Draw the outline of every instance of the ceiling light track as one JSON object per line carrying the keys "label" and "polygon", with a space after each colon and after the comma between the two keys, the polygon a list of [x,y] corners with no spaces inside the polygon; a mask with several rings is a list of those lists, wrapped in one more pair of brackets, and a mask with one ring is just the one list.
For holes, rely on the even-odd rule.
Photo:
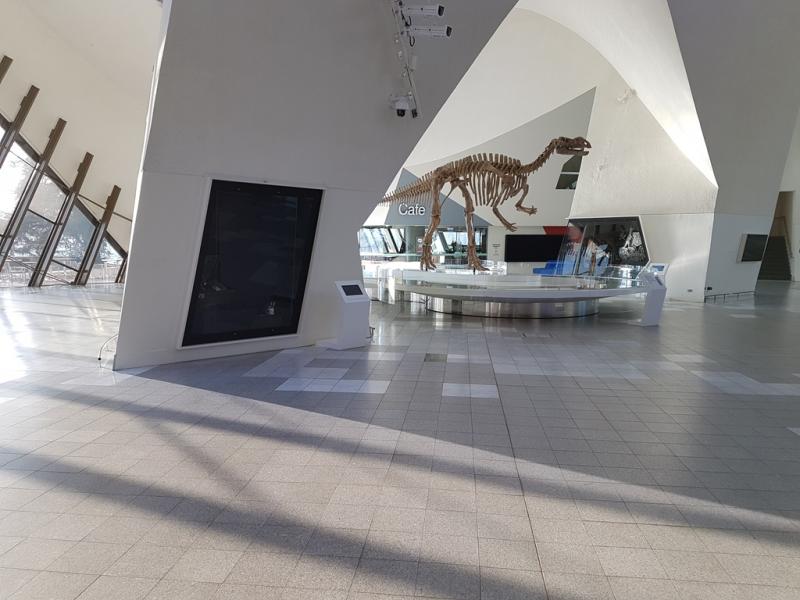
{"label": "ceiling light track", "polygon": [[412,50],[415,46],[417,37],[449,38],[452,34],[452,27],[445,25],[415,24],[411,18],[442,18],[446,8],[440,4],[420,5],[410,5],[401,0],[390,0],[395,27],[394,43],[396,48],[396,55],[401,66],[401,77],[404,83],[404,91],[390,95],[390,105],[398,117],[405,117],[409,112],[412,118],[417,118],[420,114],[420,106],[419,97],[414,79],[414,72],[417,66],[417,57]]}

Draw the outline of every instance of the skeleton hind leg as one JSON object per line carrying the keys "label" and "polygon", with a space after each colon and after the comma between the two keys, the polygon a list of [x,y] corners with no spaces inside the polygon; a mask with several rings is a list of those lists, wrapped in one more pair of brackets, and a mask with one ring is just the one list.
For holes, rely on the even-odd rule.
{"label": "skeleton hind leg", "polygon": [[433,186],[432,191],[433,195],[431,217],[429,227],[423,239],[422,252],[420,263],[420,268],[424,270],[436,270],[436,265],[433,260],[432,247],[433,236],[436,232],[441,219],[441,210],[439,197],[441,186]]}
{"label": "skeleton hind leg", "polygon": [[475,271],[489,271],[483,265],[477,255],[473,222],[473,214],[475,210],[473,200],[467,188],[463,184],[458,186],[465,200],[465,218],[468,240],[468,252],[467,250],[468,266]]}

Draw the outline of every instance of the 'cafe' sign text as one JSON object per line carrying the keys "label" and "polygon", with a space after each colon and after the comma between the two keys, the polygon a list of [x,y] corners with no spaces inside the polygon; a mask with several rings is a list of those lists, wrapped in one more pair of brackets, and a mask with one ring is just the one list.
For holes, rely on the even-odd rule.
{"label": "'cafe' sign text", "polygon": [[405,203],[401,203],[398,208],[399,214],[405,216],[424,216],[426,213],[426,208],[424,205],[416,204],[410,205]]}

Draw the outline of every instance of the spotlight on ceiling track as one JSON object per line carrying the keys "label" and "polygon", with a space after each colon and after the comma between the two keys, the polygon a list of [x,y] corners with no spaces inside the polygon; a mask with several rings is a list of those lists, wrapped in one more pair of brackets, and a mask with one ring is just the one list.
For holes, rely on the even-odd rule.
{"label": "spotlight on ceiling track", "polygon": [[413,37],[424,37],[447,38],[451,37],[452,33],[452,27],[448,26],[433,26],[424,25],[420,26],[409,26],[407,29],[408,34]]}
{"label": "spotlight on ceiling track", "polygon": [[433,25],[414,23],[411,19],[441,18],[444,14],[445,8],[440,4],[408,5],[402,0],[389,0],[394,20],[395,28],[394,42],[396,46],[396,54],[401,65],[401,76],[404,82],[404,91],[391,95],[389,102],[391,107],[399,118],[409,114],[414,118],[420,115],[419,100],[414,80],[414,73],[417,63],[417,57],[413,52],[417,37],[424,37],[445,39],[450,38],[453,32],[452,27],[445,25]]}
{"label": "spotlight on ceiling track", "polygon": [[432,5],[404,5],[402,8],[403,13],[408,17],[416,16],[423,17],[441,17],[444,15],[445,7],[440,4],[434,4]]}

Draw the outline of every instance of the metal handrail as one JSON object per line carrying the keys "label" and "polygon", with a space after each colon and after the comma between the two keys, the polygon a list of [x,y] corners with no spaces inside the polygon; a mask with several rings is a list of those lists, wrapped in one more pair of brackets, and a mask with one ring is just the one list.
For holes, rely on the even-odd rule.
{"label": "metal handrail", "polygon": [[[33,272],[34,268],[27,264],[23,261],[10,256],[7,258],[7,262],[15,264],[21,266],[29,271]],[[73,283],[70,281],[63,280],[55,276],[45,272],[45,277],[50,278],[63,284],[70,285]],[[2,285],[2,281],[0,279],[0,286]]]}

